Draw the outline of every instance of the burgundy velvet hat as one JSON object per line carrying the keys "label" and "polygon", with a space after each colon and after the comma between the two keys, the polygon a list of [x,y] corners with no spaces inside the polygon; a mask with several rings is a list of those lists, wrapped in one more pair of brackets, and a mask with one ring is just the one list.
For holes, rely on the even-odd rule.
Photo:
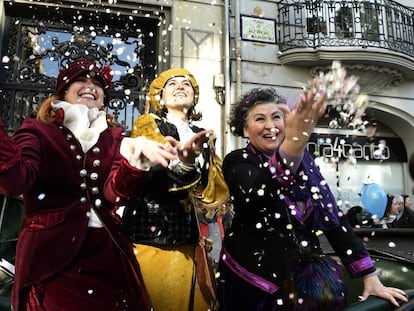
{"label": "burgundy velvet hat", "polygon": [[110,98],[110,89],[112,78],[111,68],[108,66],[104,66],[101,70],[97,65],[95,61],[90,60],[82,58],[79,58],[70,63],[60,70],[59,74],[57,78],[56,87],[56,94],[61,94],[69,87],[71,83],[75,82],[77,78],[84,76],[91,78],[95,78],[99,80],[102,84],[104,92],[104,103],[105,105],[109,102]]}

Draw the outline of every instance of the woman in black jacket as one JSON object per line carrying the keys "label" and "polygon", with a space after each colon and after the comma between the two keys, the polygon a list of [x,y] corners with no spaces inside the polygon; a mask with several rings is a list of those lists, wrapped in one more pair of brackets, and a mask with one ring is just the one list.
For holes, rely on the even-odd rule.
{"label": "woman in black jacket", "polygon": [[[339,211],[334,197],[310,154],[305,148],[313,128],[324,112],[324,94],[317,94],[309,90],[303,91],[295,109],[291,111],[274,89],[254,89],[244,95],[234,107],[229,121],[233,134],[248,139],[248,144],[243,148],[233,151],[226,156],[223,163],[223,172],[233,200],[234,214],[231,228],[226,231],[219,268],[219,300],[222,311],[244,310],[338,310],[342,307],[345,290],[340,278],[340,268],[336,262],[331,261],[325,271],[311,270],[304,264],[307,260],[301,253],[314,262],[323,262],[325,258],[321,251],[318,236],[324,233],[352,277],[362,277],[364,283],[363,300],[370,295],[376,295],[390,300],[394,305],[398,305],[396,299],[406,300],[403,290],[383,286],[379,279],[373,262],[361,241],[354,233],[345,216]],[[302,274],[310,281],[302,293],[295,290],[299,287],[292,286],[293,277]],[[328,287],[330,296],[326,297],[322,294]],[[320,283],[327,286],[316,293]]]}

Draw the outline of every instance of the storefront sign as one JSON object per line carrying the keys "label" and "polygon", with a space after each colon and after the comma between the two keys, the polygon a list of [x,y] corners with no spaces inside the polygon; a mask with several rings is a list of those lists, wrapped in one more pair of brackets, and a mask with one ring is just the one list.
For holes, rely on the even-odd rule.
{"label": "storefront sign", "polygon": [[397,137],[377,137],[371,138],[364,136],[338,135],[334,134],[319,134],[313,133],[307,145],[309,151],[312,155],[328,158],[336,158],[343,159],[352,157],[358,160],[392,161],[397,162],[407,162],[407,152],[401,139]]}

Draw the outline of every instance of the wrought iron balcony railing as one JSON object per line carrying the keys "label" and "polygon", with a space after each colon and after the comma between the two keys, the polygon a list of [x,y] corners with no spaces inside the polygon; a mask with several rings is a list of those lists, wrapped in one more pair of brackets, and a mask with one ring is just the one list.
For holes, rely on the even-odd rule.
{"label": "wrought iron balcony railing", "polygon": [[286,52],[293,49],[304,48],[318,49],[328,47],[341,47],[380,48],[403,54],[414,59],[414,11],[400,4],[390,0],[369,0],[365,1],[345,0],[332,1],[328,0],[283,0],[278,3],[278,20],[279,36],[278,40],[280,52]]}

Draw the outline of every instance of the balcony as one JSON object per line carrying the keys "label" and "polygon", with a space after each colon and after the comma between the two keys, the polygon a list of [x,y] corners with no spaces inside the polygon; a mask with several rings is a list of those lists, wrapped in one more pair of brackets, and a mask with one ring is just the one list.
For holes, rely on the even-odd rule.
{"label": "balcony", "polygon": [[[306,1],[296,0],[281,1],[278,4],[278,30],[279,58],[282,64],[318,68],[329,64],[334,60],[339,60],[347,67],[366,80],[365,88],[369,91],[399,84],[403,79],[414,79],[414,11],[393,1],[385,0],[349,1],[313,0]],[[372,81],[378,82],[372,86]]]}

